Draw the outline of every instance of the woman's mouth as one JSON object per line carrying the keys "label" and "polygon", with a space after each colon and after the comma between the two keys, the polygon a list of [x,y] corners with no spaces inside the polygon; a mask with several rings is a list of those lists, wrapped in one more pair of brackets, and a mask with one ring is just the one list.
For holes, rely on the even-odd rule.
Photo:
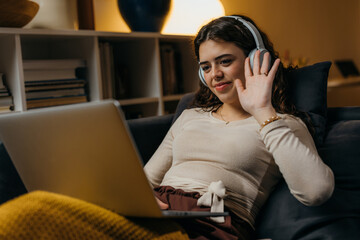
{"label": "woman's mouth", "polygon": [[231,85],[231,82],[219,82],[221,83],[217,83],[215,86],[216,91],[224,91],[227,87]]}

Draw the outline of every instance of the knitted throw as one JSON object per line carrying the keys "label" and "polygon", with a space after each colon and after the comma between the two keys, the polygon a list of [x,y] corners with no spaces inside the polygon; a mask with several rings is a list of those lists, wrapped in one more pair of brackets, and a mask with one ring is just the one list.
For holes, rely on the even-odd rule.
{"label": "knitted throw", "polygon": [[90,240],[109,239],[124,239],[128,240],[151,239],[157,239],[161,240],[170,239],[188,239],[187,234],[174,221],[163,219],[150,219],[128,218],[122,216],[93,204],[77,199],[57,194],[41,191],[36,191],[21,196],[5,203],[0,206],[0,239],[9,239],[13,240],[20,239],[59,239],[63,240],[82,239]]}

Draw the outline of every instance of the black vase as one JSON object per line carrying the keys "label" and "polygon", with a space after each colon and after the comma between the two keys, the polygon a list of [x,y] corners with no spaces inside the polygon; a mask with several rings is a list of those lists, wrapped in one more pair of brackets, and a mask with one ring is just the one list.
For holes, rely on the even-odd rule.
{"label": "black vase", "polygon": [[122,16],[127,24],[132,31],[153,32],[160,32],[165,22],[167,16],[169,12],[171,4],[171,0],[118,0],[118,4],[119,10]]}

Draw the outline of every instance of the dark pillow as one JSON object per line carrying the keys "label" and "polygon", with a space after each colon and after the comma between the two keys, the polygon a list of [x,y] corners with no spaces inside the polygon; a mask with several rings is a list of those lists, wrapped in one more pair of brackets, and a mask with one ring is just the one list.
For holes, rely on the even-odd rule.
{"label": "dark pillow", "polygon": [[360,239],[360,173],[360,120],[351,120],[349,121],[341,121],[329,127],[329,131],[323,144],[318,150],[321,157],[326,164],[332,169],[335,176],[335,189],[333,195],[327,202],[320,206],[312,207],[308,207],[302,204],[291,195],[285,182],[282,180],[263,207],[257,219],[256,229],[258,238],[270,238],[278,240],[299,239],[319,239],[334,240],[341,239],[354,240]]}
{"label": "dark pillow", "polygon": [[291,99],[297,108],[301,111],[308,113],[312,121],[313,127],[314,125],[316,135],[314,139],[317,146],[322,145],[324,137],[327,119],[327,82],[329,70],[331,66],[331,62],[321,62],[316,64],[293,70],[289,72],[284,76],[289,80],[290,87]]}

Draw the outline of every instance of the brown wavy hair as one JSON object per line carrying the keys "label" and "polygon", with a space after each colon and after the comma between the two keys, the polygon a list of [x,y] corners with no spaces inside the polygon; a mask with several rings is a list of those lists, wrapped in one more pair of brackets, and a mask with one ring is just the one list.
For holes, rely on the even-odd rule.
{"label": "brown wavy hair", "polygon": [[[252,50],[256,48],[256,43],[251,31],[239,21],[233,18],[225,17],[221,17],[210,22],[202,27],[199,31],[194,40],[194,49],[197,60],[200,61],[199,52],[199,48],[202,43],[208,40],[223,42],[231,42],[243,50],[246,57]],[[286,72],[295,68],[292,66],[285,68],[280,62],[272,87],[272,95],[271,102],[276,112],[290,114],[299,117],[304,121],[312,135],[315,134],[309,117],[307,114],[296,109],[295,105],[291,102],[288,82],[285,76]],[[211,90],[200,82],[200,89],[195,93],[195,98],[192,104],[193,107],[198,107],[205,111],[215,111],[223,104]],[[241,15],[232,15],[240,17],[245,20],[252,23],[258,30],[261,36],[266,49],[268,50],[271,56],[272,62],[279,57],[279,53],[275,51],[273,45],[265,33],[259,29],[253,21],[249,17]]]}

